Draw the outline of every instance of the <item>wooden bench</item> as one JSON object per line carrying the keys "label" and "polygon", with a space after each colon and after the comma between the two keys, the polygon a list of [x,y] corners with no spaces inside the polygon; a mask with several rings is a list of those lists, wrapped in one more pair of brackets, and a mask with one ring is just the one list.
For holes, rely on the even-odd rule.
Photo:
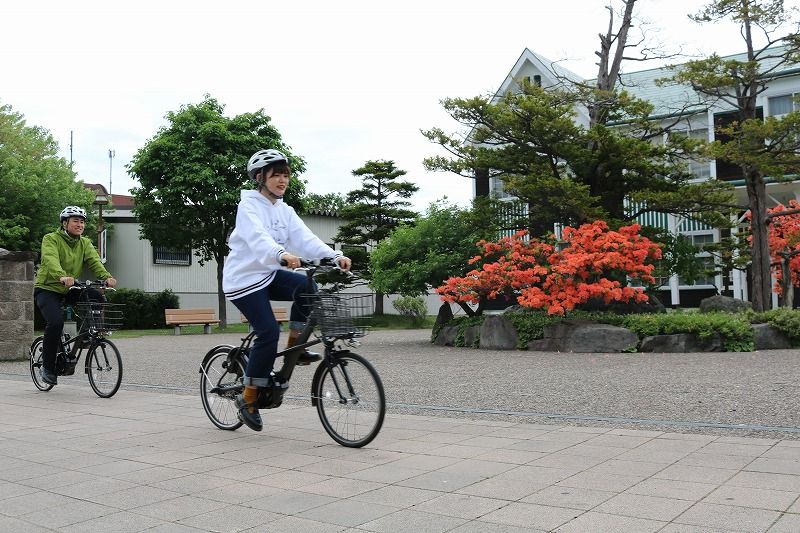
{"label": "wooden bench", "polygon": [[186,308],[184,309],[165,309],[165,321],[168,326],[174,326],[174,335],[181,335],[181,326],[190,325],[204,325],[204,334],[211,334],[211,326],[220,322],[215,316],[213,308]]}
{"label": "wooden bench", "polygon": [[[273,313],[278,323],[289,322],[289,312],[288,308],[284,307],[272,307]],[[242,323],[248,323],[247,319],[244,315],[240,313],[240,319]]]}

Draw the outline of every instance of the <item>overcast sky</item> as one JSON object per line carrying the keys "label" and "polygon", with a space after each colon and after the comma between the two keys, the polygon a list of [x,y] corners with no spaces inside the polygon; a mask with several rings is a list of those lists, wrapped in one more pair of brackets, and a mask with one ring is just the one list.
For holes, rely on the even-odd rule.
{"label": "overcast sky", "polygon": [[[604,0],[513,1],[497,3],[468,0],[406,0],[402,2],[297,0],[292,2],[179,0],[93,1],[9,0],[0,9],[4,29],[0,33],[0,104],[9,104],[32,124],[48,129],[60,145],[62,156],[70,159],[70,131],[73,135],[72,156],[80,180],[111,186],[113,193],[126,194],[135,184],[125,169],[134,153],[165,124],[164,115],[209,94],[225,105],[228,116],[264,109],[294,152],[307,160],[307,191],[316,193],[347,192],[361,185],[350,173],[370,159],[392,159],[421,190],[414,196],[414,207],[422,211],[430,202],[444,197],[465,206],[472,194],[472,182],[462,177],[424,171],[421,159],[439,152],[418,131],[437,126],[454,133],[459,128],[441,108],[440,99],[494,93],[526,47],[590,79],[596,76],[594,51],[609,22]],[[673,48],[683,47],[684,52],[729,54],[743,51],[736,27],[721,25],[698,26],[685,17],[707,2],[699,0],[639,0],[638,16],[651,22],[653,36]],[[628,71],[658,66],[654,64],[627,64]],[[116,151],[110,166],[109,149]],[[799,0],[787,0],[786,5],[797,5]]]}

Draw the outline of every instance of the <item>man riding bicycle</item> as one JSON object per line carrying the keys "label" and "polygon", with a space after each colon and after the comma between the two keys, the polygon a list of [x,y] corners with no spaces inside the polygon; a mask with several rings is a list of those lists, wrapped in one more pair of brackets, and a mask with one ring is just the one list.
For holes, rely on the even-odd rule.
{"label": "man riding bicycle", "polygon": [[[294,345],[304,325],[308,310],[303,314],[298,301],[301,292],[308,292],[306,276],[281,268],[281,261],[290,268],[300,267],[300,258],[286,250],[292,250],[307,259],[333,258],[342,269],[350,270],[351,260],[328,246],[309,229],[291,207],[284,203],[282,199],[288,187],[291,173],[288,159],[281,151],[269,149],[256,152],[248,161],[247,171],[250,178],[256,182],[256,190],[243,190],[237,210],[236,224],[229,240],[230,253],[225,262],[223,272],[223,292],[248,320],[257,337],[252,346],[244,377],[245,391],[236,401],[240,418],[247,426],[256,431],[262,430],[262,421],[257,407],[258,388],[271,386],[271,373],[276,356],[280,330],[271,308],[270,299],[294,300],[290,314],[289,348]],[[320,359],[319,355],[304,351],[297,364],[307,364]]]}
{"label": "man riding bicycle", "polygon": [[[34,284],[34,299],[45,321],[43,348],[43,363],[41,371],[42,380],[49,385],[57,385],[56,364],[56,357],[64,325],[62,305],[70,305],[76,302],[81,292],[69,290],[86,265],[97,279],[105,280],[109,288],[115,287],[116,281],[103,265],[96,250],[89,239],[82,236],[85,229],[86,211],[78,206],[66,206],[60,214],[61,229],[45,235],[42,241],[41,260]],[[89,299],[93,301],[103,301],[103,296],[96,289],[89,289]]]}

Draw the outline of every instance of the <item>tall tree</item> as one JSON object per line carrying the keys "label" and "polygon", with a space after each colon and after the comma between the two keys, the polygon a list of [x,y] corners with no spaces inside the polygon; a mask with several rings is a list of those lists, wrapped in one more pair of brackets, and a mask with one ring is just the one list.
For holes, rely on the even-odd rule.
{"label": "tall tree", "polygon": [[327,193],[325,194],[309,193],[305,197],[304,202],[306,211],[314,209],[316,210],[334,212],[338,213],[345,205],[345,197],[339,193]]}
{"label": "tall tree", "polygon": [[[277,149],[288,155],[294,174],[303,173],[304,163],[301,158],[292,155],[263,109],[229,118],[224,115],[224,106],[209,95],[199,104],[184,105],[177,111],[167,113],[168,125],[163,127],[135,154],[128,168],[134,178],[142,185],[132,190],[135,201],[134,211],[141,225],[141,236],[156,245],[178,248],[192,248],[200,263],[213,259],[217,266],[218,303],[221,326],[225,327],[227,321],[225,299],[222,289],[222,271],[228,250],[227,239],[235,224],[236,211],[241,189],[255,187],[245,172],[248,159],[256,150],[268,148]],[[284,201],[294,206],[301,206],[305,185],[294,175]]]}
{"label": "tall tree", "polygon": [[[396,181],[406,174],[406,171],[396,168],[393,160],[369,160],[363,166],[353,171],[353,175],[362,179],[362,188],[347,193],[347,202],[338,215],[347,222],[341,226],[335,238],[336,242],[358,245],[378,246],[396,228],[402,224],[416,220],[417,212],[407,208],[412,204],[407,200],[420,188],[409,181]],[[383,314],[383,293],[377,292],[375,314]]]}
{"label": "tall tree", "polygon": [[[24,251],[38,251],[44,234],[56,229],[59,224],[59,213],[67,205],[83,206],[90,214],[95,195],[80,183],[66,160],[58,156],[58,146],[48,131],[40,127],[28,125],[23,116],[8,105],[0,105],[0,248]],[[93,235],[94,231],[87,231],[87,235]]]}
{"label": "tall tree", "polygon": [[[706,58],[686,63],[676,77],[676,81],[688,83],[698,92],[708,97],[711,104],[732,110],[737,118],[727,126],[717,128],[717,137],[728,138],[727,142],[715,142],[710,149],[711,156],[737,165],[742,171],[748,198],[748,207],[751,214],[752,303],[755,310],[762,311],[771,308],[770,288],[771,284],[766,179],[783,180],[787,174],[800,172],[800,162],[797,155],[798,144],[798,111],[791,112],[781,121],[771,118],[764,121],[758,116],[757,99],[790,64],[800,63],[800,37],[796,21],[790,21],[782,0],[714,0],[691,18],[700,24],[728,19],[738,24],[745,51],[741,59],[724,59],[715,54]],[[789,23],[794,27],[793,32],[786,29]]]}

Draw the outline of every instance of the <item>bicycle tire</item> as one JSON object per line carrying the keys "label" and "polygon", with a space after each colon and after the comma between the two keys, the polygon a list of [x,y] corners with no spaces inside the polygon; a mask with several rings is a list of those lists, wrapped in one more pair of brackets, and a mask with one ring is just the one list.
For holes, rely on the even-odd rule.
{"label": "bicycle tire", "polygon": [[[200,373],[200,394],[203,407],[208,417],[215,426],[224,430],[233,431],[244,425],[238,416],[238,410],[235,405],[235,396],[242,391],[244,370],[241,359],[235,356],[229,363],[229,355],[233,347],[221,346],[213,349],[207,354],[201,366]],[[222,391],[214,391],[217,387],[222,387]]]}
{"label": "bicycle tire", "polygon": [[375,368],[362,356],[349,352],[334,355],[331,365],[326,361],[320,364],[318,378],[314,378],[312,396],[315,400],[318,414],[324,428],[332,439],[343,446],[357,448],[362,447],[371,442],[378,434],[384,421],[386,406],[383,384]]}
{"label": "bicycle tire", "polygon": [[31,343],[29,360],[30,372],[32,380],[37,389],[44,392],[51,390],[54,386],[43,381],[40,374],[43,362],[43,336],[39,336]]}
{"label": "bicycle tire", "polygon": [[86,356],[85,368],[91,387],[100,398],[110,398],[117,392],[121,384],[123,371],[122,360],[118,349],[112,342],[106,339],[100,339],[94,346],[90,347]]}

